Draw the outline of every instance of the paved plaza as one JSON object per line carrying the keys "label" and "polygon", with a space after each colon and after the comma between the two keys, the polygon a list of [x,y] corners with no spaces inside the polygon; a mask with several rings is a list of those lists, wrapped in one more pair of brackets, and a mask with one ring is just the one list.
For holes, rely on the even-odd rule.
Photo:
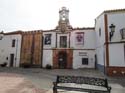
{"label": "paved plaza", "polygon": [[[0,88],[4,90],[2,90],[1,89],[0,93],[52,93],[52,86],[53,88],[52,81],[53,83],[56,79],[56,76],[59,75],[70,75],[81,76],[96,77],[107,78],[110,86],[112,87],[112,92],[110,93],[124,93],[125,89],[125,78],[123,77],[108,77],[106,76],[102,73],[94,69],[79,69],[75,70],[71,69],[52,69],[50,70],[38,68],[25,68],[27,69],[21,68],[0,68],[0,82],[4,83],[0,86]],[[15,81],[21,82],[21,86],[16,82]],[[4,86],[6,86],[5,89],[1,88]],[[15,86],[20,86],[18,87],[13,87]],[[2,91],[7,91],[5,92],[1,92]],[[8,85],[11,84],[11,86]],[[35,92],[30,92],[33,91]],[[71,92],[66,92],[69,93]],[[75,91],[74,93],[76,93]],[[3,77],[4,76],[6,77]],[[4,81],[6,82],[3,82]],[[12,91],[14,92],[11,92]]]}

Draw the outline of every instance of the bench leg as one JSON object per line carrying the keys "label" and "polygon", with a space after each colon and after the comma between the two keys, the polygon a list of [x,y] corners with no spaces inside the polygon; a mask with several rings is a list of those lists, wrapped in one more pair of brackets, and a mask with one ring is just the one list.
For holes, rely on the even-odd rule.
{"label": "bench leg", "polygon": [[53,93],[57,93],[57,90],[54,86],[53,91]]}
{"label": "bench leg", "polygon": [[56,89],[57,83],[55,82],[53,82],[53,93],[57,93],[57,87]]}

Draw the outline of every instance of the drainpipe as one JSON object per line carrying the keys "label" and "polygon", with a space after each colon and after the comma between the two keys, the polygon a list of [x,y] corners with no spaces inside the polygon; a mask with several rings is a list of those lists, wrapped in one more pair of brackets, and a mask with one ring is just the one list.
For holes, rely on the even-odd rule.
{"label": "drainpipe", "polygon": [[[106,72],[105,69],[106,71],[105,66],[105,48],[103,48],[103,52],[104,64],[104,74],[106,74]],[[104,45],[104,47],[105,47],[105,46]]]}

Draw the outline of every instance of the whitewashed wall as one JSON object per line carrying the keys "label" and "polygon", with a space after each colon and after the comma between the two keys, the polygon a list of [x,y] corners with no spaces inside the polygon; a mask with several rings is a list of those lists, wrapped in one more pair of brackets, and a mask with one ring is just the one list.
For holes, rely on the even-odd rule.
{"label": "whitewashed wall", "polygon": [[[125,41],[125,39],[121,39],[120,29],[125,28],[125,12],[120,12],[122,13],[119,12],[115,12],[117,13],[111,13],[107,14],[108,16],[108,27],[112,24],[116,25],[115,26],[115,31],[113,36],[111,40],[111,42],[116,42]],[[125,67],[125,60],[124,55],[125,57],[124,50],[124,44],[122,43],[116,43],[114,44],[109,44],[109,65],[112,66]],[[109,33],[111,30],[109,27],[108,29]]]}
{"label": "whitewashed wall", "polygon": [[[74,50],[73,53],[73,67],[74,69],[81,68],[94,68],[95,66],[95,51],[93,50],[94,51],[90,50],[86,51],[88,50]],[[88,65],[82,65],[82,58],[88,58]],[[82,52],[84,54],[79,54]]]}
{"label": "whitewashed wall", "polygon": [[[96,48],[97,62],[97,67],[101,69],[103,68],[101,67],[104,67],[106,61],[105,60],[105,44],[104,46],[105,40],[105,26],[104,19],[104,15],[100,15],[100,16],[96,18],[95,23],[95,27],[96,37],[95,35],[96,39]],[[101,29],[101,32],[99,36],[99,33],[99,29]]]}
{"label": "whitewashed wall", "polygon": [[[15,67],[19,67],[20,59],[21,44],[21,35],[17,34],[19,35],[4,35],[4,37],[1,41],[0,39],[0,64],[5,63],[3,62],[7,62],[8,65],[7,66],[11,65],[10,64],[10,54],[14,54],[14,62],[13,66]],[[17,41],[15,43],[15,47],[12,47],[12,40],[14,39]]]}
{"label": "whitewashed wall", "polygon": [[53,55],[52,50],[43,50],[43,62],[42,60],[43,64],[43,67],[46,67],[47,64],[51,64],[49,65],[53,66],[53,62],[52,58],[53,60],[52,56],[53,57],[52,53]]}
{"label": "whitewashed wall", "polygon": [[[94,51],[95,47],[95,41],[96,43],[95,39],[96,41],[95,36],[95,31],[90,29],[86,29],[88,30],[75,30],[71,32],[70,45],[71,43],[70,47],[74,49],[73,52],[73,67],[74,69],[81,68],[95,68],[95,49]],[[76,33],[78,32],[84,32],[84,42],[83,46],[82,44],[80,45],[76,44]],[[82,58],[88,58],[88,65],[83,65],[82,62]],[[79,53],[83,53],[82,55]],[[85,56],[84,54],[85,52]]]}
{"label": "whitewashed wall", "polygon": [[125,65],[125,60],[124,51],[125,53],[124,48],[124,44],[110,44],[109,49],[109,63],[110,61],[109,65],[112,66],[124,67]]}
{"label": "whitewashed wall", "polygon": [[[93,30],[88,30],[90,29],[86,30],[76,30],[72,31],[70,41],[70,45],[71,43],[70,47],[76,49],[95,49],[95,41],[96,43],[95,39],[96,41],[95,36],[95,31]],[[84,32],[84,44],[82,45],[77,45],[76,43],[76,39],[75,41],[76,37],[75,34],[76,36],[76,32]]]}
{"label": "whitewashed wall", "polygon": [[98,60],[97,59],[98,64],[104,66],[105,62],[105,48],[103,47],[99,47],[101,48],[97,48],[96,51],[97,58]]}
{"label": "whitewashed wall", "polygon": [[[104,15],[100,15],[97,19],[96,17],[95,23],[95,27],[96,37],[95,35],[96,39],[96,48],[101,47],[104,45],[105,41],[105,26],[104,19]],[[101,29],[101,35],[99,35],[99,29]]]}

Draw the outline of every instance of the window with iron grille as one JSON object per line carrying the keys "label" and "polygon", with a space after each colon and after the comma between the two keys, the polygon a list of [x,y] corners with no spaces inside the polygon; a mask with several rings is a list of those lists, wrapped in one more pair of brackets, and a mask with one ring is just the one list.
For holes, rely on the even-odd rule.
{"label": "window with iron grille", "polygon": [[82,65],[88,65],[88,58],[82,58]]}

